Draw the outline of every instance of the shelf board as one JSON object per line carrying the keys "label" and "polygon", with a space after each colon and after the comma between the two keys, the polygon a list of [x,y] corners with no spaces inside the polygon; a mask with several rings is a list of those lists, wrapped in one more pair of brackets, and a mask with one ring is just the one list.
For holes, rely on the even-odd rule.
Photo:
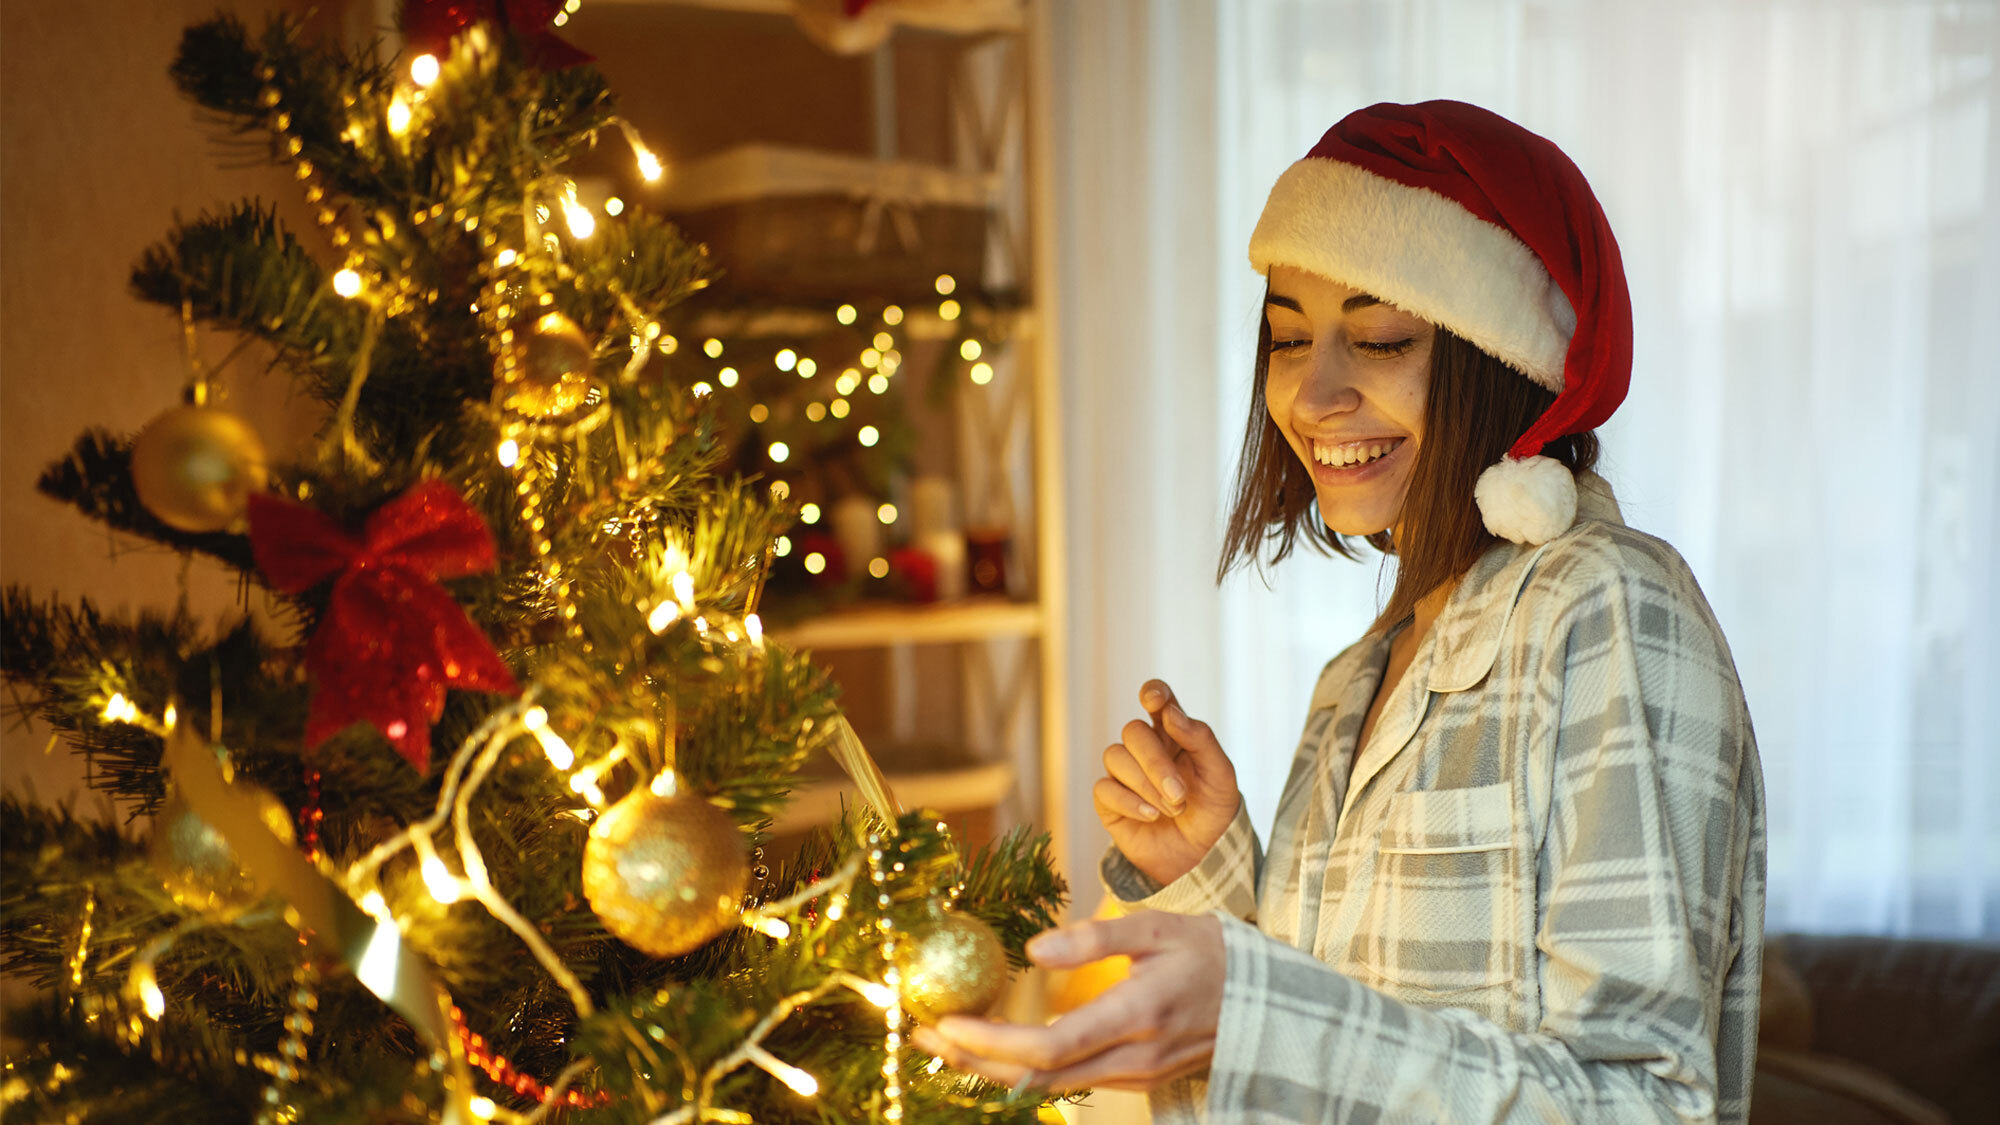
{"label": "shelf board", "polygon": [[[978,35],[1021,32],[1025,26],[1025,13],[1019,0],[958,0],[952,3],[912,5],[891,5],[888,10],[892,22],[896,27],[956,35]],[[626,3],[642,2],[748,14],[791,17],[793,7],[790,0],[621,0]],[[603,2],[621,2],[617,0],[599,0]]]}
{"label": "shelf board", "polygon": [[[945,813],[994,807],[1004,799],[1014,783],[1015,769],[1010,763],[998,762],[948,770],[888,775],[893,794],[905,809],[930,808]],[[831,823],[839,816],[843,797],[851,808],[862,802],[851,782],[843,778],[811,782],[795,790],[791,801],[775,820],[771,830],[774,835],[796,834]]]}
{"label": "shelf board", "polygon": [[1040,604],[993,597],[973,597],[931,605],[874,604],[836,611],[774,631],[774,636],[795,648],[823,651],[880,647],[897,643],[940,644],[1008,637],[1038,636],[1043,630],[1044,616]]}

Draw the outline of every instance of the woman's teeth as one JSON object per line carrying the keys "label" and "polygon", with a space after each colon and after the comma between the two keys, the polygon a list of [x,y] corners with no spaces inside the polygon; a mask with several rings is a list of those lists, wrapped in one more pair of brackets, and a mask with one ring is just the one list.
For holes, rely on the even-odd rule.
{"label": "woman's teeth", "polygon": [[1318,463],[1339,467],[1362,464],[1378,459],[1397,448],[1403,439],[1393,439],[1388,441],[1333,444],[1312,442],[1313,457]]}

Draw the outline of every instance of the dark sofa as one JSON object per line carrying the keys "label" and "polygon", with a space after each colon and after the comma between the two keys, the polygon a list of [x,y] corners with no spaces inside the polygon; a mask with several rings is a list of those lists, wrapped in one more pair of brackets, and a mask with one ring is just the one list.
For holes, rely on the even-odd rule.
{"label": "dark sofa", "polygon": [[1752,1097],[1750,1125],[2000,1125],[2000,943],[1903,939],[1857,936],[1777,935],[1767,940],[1759,1060]]}

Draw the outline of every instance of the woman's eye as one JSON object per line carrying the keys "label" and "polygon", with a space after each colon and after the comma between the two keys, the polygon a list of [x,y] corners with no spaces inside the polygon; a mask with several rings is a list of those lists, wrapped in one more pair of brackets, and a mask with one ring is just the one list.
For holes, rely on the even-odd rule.
{"label": "woman's eye", "polygon": [[1296,339],[1292,340],[1273,340],[1270,345],[1270,351],[1279,352],[1295,351],[1310,348],[1311,341],[1307,339]]}
{"label": "woman's eye", "polygon": [[1416,341],[1414,337],[1392,342],[1355,341],[1353,346],[1369,354],[1384,357],[1398,355],[1407,350]]}

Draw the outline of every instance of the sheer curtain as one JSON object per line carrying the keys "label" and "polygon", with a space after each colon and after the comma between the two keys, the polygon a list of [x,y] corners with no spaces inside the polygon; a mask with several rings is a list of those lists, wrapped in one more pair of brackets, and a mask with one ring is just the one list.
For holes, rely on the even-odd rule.
{"label": "sheer curtain", "polygon": [[1633,294],[1637,356],[1630,397],[1605,432],[1605,467],[1631,524],[1669,540],[1689,559],[1729,636],[1757,726],[1770,801],[1770,929],[2000,936],[2000,373],[2000,4],[1903,2],[1510,3],[1499,0],[1092,0],[1055,7],[1059,219],[1064,250],[1066,433],[1071,489],[1074,832],[1080,905],[1093,901],[1098,833],[1087,791],[1145,676],[1165,675],[1230,748],[1259,826],[1267,828],[1317,669],[1364,628],[1387,585],[1378,565],[1305,556],[1215,589],[1210,578],[1245,414],[1260,287],[1242,253],[1270,182],[1344,112],[1377,101],[1451,97],[1486,105],[1557,141],[1589,175],[1620,238]]}

